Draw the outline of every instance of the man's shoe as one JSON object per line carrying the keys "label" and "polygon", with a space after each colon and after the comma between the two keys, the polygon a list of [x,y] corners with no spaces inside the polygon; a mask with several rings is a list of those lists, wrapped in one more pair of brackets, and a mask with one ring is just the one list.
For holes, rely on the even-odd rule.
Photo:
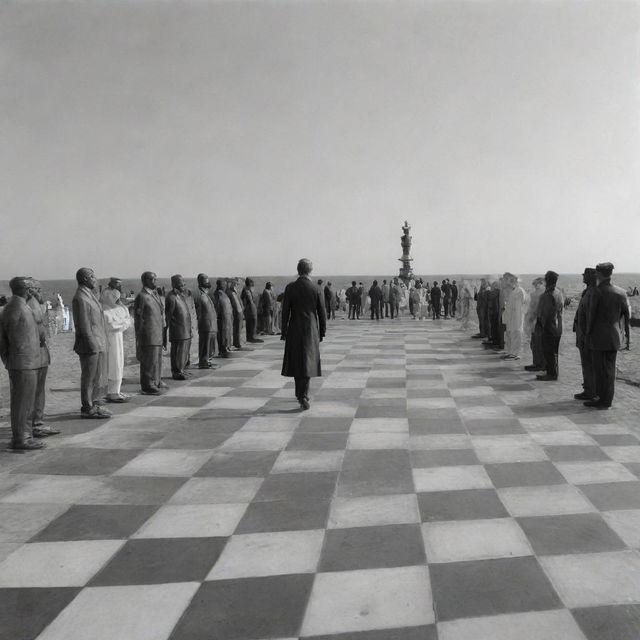
{"label": "man's shoe", "polygon": [[89,410],[81,410],[81,418],[86,419],[105,419],[111,417],[110,412],[106,412],[106,410],[98,410],[101,408],[97,405],[95,405]]}
{"label": "man's shoe", "polygon": [[307,399],[304,399],[300,400],[300,405],[303,411],[304,410],[309,410],[310,408],[310,404],[308,400]]}
{"label": "man's shoe", "polygon": [[175,374],[171,377],[175,380],[182,381],[188,380],[185,374],[181,373],[177,374]]}
{"label": "man's shoe", "polygon": [[528,365],[524,366],[524,370],[532,372],[538,371],[542,371],[543,370],[541,367],[531,364],[533,365]]}
{"label": "man's shoe", "polygon": [[37,420],[32,423],[33,428],[34,427],[39,427],[45,424],[44,423],[42,420]]}
{"label": "man's shoe", "polygon": [[151,388],[141,390],[141,394],[144,395],[160,395],[161,393],[160,389],[155,387]]}
{"label": "man's shoe", "polygon": [[579,393],[573,395],[574,399],[579,400],[588,401],[595,400],[597,396],[583,392]]}
{"label": "man's shoe", "polygon": [[583,403],[585,407],[600,409],[608,409],[612,406],[599,400],[590,400]]}
{"label": "man's shoe", "polygon": [[130,401],[130,397],[123,394],[111,394],[107,395],[107,402],[112,403],[126,403]]}
{"label": "man's shoe", "polygon": [[46,446],[44,442],[37,441],[30,438],[29,439],[19,442],[12,441],[9,446],[13,450],[22,450],[20,451],[37,450],[42,449]]}
{"label": "man's shoe", "polygon": [[94,406],[98,415],[103,418],[108,418],[112,417],[113,413],[109,410],[101,406]]}
{"label": "man's shoe", "polygon": [[208,369],[212,368],[212,364],[208,362],[206,363],[202,363],[198,365],[198,368],[201,369]]}
{"label": "man's shoe", "polygon": [[482,338],[486,337],[479,333],[478,333],[471,336],[472,339],[484,339]]}
{"label": "man's shoe", "polygon": [[557,376],[551,376],[547,374],[543,375],[539,375],[535,377],[539,381],[557,381]]}
{"label": "man's shoe", "polygon": [[60,430],[41,424],[41,426],[33,426],[32,433],[33,437],[38,438],[42,438],[60,434],[61,432]]}
{"label": "man's shoe", "polygon": [[158,385],[158,389],[169,389],[169,385],[164,382],[165,381],[160,381]]}

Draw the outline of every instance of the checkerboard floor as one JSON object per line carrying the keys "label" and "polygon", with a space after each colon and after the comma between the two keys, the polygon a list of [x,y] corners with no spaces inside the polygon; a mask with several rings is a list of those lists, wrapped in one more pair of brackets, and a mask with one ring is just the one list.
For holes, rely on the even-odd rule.
{"label": "checkerboard floor", "polygon": [[594,413],[575,401],[545,401],[546,388],[515,364],[504,363],[451,323],[404,322],[333,322],[322,348],[325,377],[312,380],[312,409],[301,414],[293,397],[292,381],[280,376],[282,344],[277,338],[235,357],[213,372],[195,371],[191,382],[177,383],[160,399],[138,396],[107,423],[64,417],[57,421],[65,432],[43,452],[0,455],[0,640],[296,640],[637,640],[640,635],[640,443],[633,430],[616,422],[616,410]]}

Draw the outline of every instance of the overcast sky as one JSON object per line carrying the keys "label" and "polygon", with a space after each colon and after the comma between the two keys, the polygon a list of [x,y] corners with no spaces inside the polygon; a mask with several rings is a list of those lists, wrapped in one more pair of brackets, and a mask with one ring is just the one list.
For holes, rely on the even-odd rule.
{"label": "overcast sky", "polygon": [[630,1],[404,1],[352,2],[271,1],[5,2],[0,6],[0,214],[2,221],[0,279],[24,272],[44,278],[72,277],[78,266],[94,266],[99,276],[134,276],[146,269],[169,273],[290,274],[299,256],[311,257],[319,274],[395,273],[399,266],[401,226],[406,218],[412,226],[414,264],[418,273],[581,271],[585,265],[611,259],[619,270],[640,272],[640,4]]}

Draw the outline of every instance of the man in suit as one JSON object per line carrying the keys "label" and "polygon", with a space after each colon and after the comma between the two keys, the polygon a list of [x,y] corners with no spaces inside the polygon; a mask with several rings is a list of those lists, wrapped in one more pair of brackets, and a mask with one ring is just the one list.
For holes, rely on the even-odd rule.
{"label": "man in suit", "polygon": [[166,348],[168,338],[171,343],[170,355],[172,375],[174,380],[186,380],[189,376],[186,371],[187,364],[189,359],[192,336],[191,315],[185,299],[184,294],[186,287],[182,275],[176,274],[171,277],[172,288],[165,297],[165,326],[163,330],[163,347]]}
{"label": "man in suit", "polygon": [[576,311],[573,324],[573,330],[576,335],[576,346],[579,350],[583,380],[583,391],[574,395],[575,399],[584,401],[596,399],[596,391],[593,361],[593,354],[587,342],[586,337],[588,311],[593,301],[593,297],[597,294],[597,280],[595,268],[585,268],[583,274],[583,282],[586,286],[583,292]]}
{"label": "man in suit", "polygon": [[97,280],[93,270],[89,268],[80,268],[75,275],[78,286],[72,302],[73,317],[75,329],[75,338],[74,351],[79,355],[81,368],[81,418],[102,419],[111,417],[111,412],[102,407],[100,397],[106,384],[106,365],[107,342],[106,329],[102,307],[96,294],[97,286]]}
{"label": "man in suit", "polygon": [[233,343],[233,312],[230,300],[224,290],[224,283],[222,279],[216,280],[216,289],[213,295],[214,304],[216,309],[218,325],[218,353],[219,357],[226,358],[230,357],[230,350]]}
{"label": "man in suit", "polygon": [[455,316],[458,297],[458,289],[456,280],[453,280],[451,287],[451,302],[450,313],[452,318],[456,317]]}
{"label": "man in suit", "polygon": [[324,299],[327,316],[327,320],[331,320],[331,282],[327,282],[323,290]]}
{"label": "man in suit", "polygon": [[558,273],[548,270],[544,277],[545,283],[545,290],[539,298],[537,312],[537,323],[540,328],[542,337],[542,346],[546,367],[546,373],[535,377],[540,381],[554,381],[558,379],[558,358],[559,346],[563,328],[563,317],[564,301],[562,295],[556,288]]}
{"label": "man in suit", "polygon": [[542,332],[540,327],[537,322],[537,308],[540,297],[544,291],[544,278],[539,277],[532,280],[533,289],[530,293],[529,303],[527,312],[525,316],[525,326],[528,333],[530,333],[530,347],[532,354],[532,364],[523,368],[528,371],[542,371],[546,370],[546,365],[544,359],[544,354],[542,348]]}
{"label": "man in suit", "polygon": [[37,372],[37,382],[32,421],[32,436],[39,438],[60,434],[60,430],[44,424],[44,411],[46,399],[46,381],[49,367],[51,360],[49,346],[49,329],[44,308],[45,308],[40,282],[34,279],[30,279],[30,295],[27,299],[27,304],[31,309],[37,324],[40,338],[40,347],[41,365]]}
{"label": "man in suit", "polygon": [[285,346],[282,371],[283,376],[294,377],[296,398],[303,410],[309,409],[309,385],[311,377],[321,376],[321,364],[319,344],[324,338],[326,330],[326,315],[322,291],[311,281],[312,263],[307,259],[301,259],[297,266],[299,278],[286,286],[284,296],[282,314],[281,340],[285,340]]}
{"label": "man in suit", "polygon": [[369,290],[368,294],[370,298],[370,311],[371,315],[370,319],[373,320],[375,315],[375,320],[380,320],[380,310],[382,298],[382,291],[379,285],[377,280],[374,280],[372,285]]}
{"label": "man in suit", "polygon": [[30,280],[26,277],[14,277],[9,284],[13,295],[0,314],[0,357],[8,372],[10,384],[10,405],[12,437],[10,448],[17,450],[32,450],[44,448],[44,443],[34,440],[31,436],[32,426],[31,421],[34,409],[39,371],[42,365],[41,347],[42,342],[35,316],[26,301],[31,297]]}
{"label": "man in suit", "polygon": [[137,358],[140,363],[140,381],[142,394],[149,395],[157,395],[169,386],[161,380],[164,321],[164,306],[156,288],[156,274],[148,271],[143,273],[141,277],[142,287],[134,302],[134,321],[136,337],[136,348]]}
{"label": "man in suit", "polygon": [[242,336],[242,328],[244,317],[244,309],[241,301],[236,289],[236,281],[230,281],[227,290],[227,295],[231,303],[233,315],[233,345],[238,351],[243,349],[241,340]]}
{"label": "man in suit", "polygon": [[449,319],[449,309],[451,301],[451,286],[447,278],[442,281],[441,287],[443,302],[444,315],[445,319]]}
{"label": "man in suit", "polygon": [[357,286],[356,281],[352,281],[352,285],[346,292],[346,297],[349,305],[348,316],[349,319],[354,319],[359,318],[358,307],[358,290]]}
{"label": "man in suit", "polygon": [[264,319],[264,333],[267,335],[274,335],[274,318],[276,298],[272,288],[272,282],[267,282],[261,296],[261,303]]}
{"label": "man in suit", "polygon": [[398,278],[394,278],[389,290],[389,303],[390,309],[391,319],[399,317],[399,307],[401,295],[401,292],[399,283]]}
{"label": "man in suit", "polygon": [[442,293],[437,281],[433,281],[433,286],[430,291],[430,297],[432,312],[432,320],[440,319],[441,313],[441,297]]}
{"label": "man in suit", "polygon": [[586,338],[593,357],[596,391],[598,398],[586,401],[585,406],[600,409],[608,409],[612,404],[615,388],[616,365],[617,353],[622,347],[622,331],[624,331],[624,349],[630,350],[630,315],[628,301],[625,291],[611,283],[611,278],[614,267],[611,263],[607,262],[596,265],[597,288],[587,311],[587,321]]}
{"label": "man in suit", "polygon": [[389,317],[390,295],[390,285],[388,284],[386,279],[384,279],[381,289],[382,291],[381,316],[388,318]]}
{"label": "man in suit", "polygon": [[476,310],[478,318],[479,328],[478,333],[472,336],[472,338],[479,339],[488,339],[489,333],[486,321],[487,315],[487,309],[488,283],[487,278],[481,278],[480,287],[476,295]]}
{"label": "man in suit", "polygon": [[358,285],[358,308],[357,312],[358,318],[365,313],[366,309],[367,295],[364,286],[361,281]]}
{"label": "man in suit", "polygon": [[253,291],[254,281],[250,278],[245,278],[245,286],[241,293],[241,301],[244,307],[244,312],[246,331],[247,343],[261,343],[264,341],[256,337],[257,321],[257,308]]}
{"label": "man in suit", "polygon": [[198,328],[198,332],[199,338],[198,342],[199,368],[203,369],[218,368],[211,361],[215,351],[215,344],[217,329],[217,316],[214,304],[209,294],[211,286],[209,278],[207,274],[201,273],[197,275],[198,289],[198,294],[194,299]]}

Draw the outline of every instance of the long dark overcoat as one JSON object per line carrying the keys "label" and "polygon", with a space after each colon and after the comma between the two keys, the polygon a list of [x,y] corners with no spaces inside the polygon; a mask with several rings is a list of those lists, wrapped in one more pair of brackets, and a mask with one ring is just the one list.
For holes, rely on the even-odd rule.
{"label": "long dark overcoat", "polygon": [[321,376],[320,339],[324,338],[326,330],[326,315],[323,291],[306,276],[302,276],[286,286],[285,290],[282,311],[282,336],[285,340],[285,348],[283,362],[282,375],[289,377],[316,377]]}

